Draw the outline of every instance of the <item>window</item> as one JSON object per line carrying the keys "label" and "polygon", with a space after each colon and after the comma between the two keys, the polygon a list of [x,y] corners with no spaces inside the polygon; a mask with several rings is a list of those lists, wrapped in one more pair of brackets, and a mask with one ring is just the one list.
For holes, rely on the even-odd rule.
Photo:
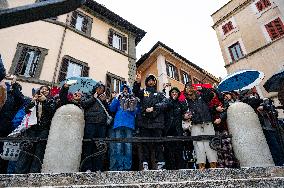
{"label": "window", "polygon": [[121,92],[120,89],[121,85],[125,82],[125,79],[123,78],[108,72],[106,76],[106,93],[108,97],[110,96],[111,92],[115,91],[116,92],[118,93]]}
{"label": "window", "polygon": [[232,61],[236,61],[241,58],[243,57],[243,53],[241,49],[240,43],[238,42],[234,44],[229,47],[229,50]]}
{"label": "window", "polygon": [[234,29],[234,27],[231,21],[229,21],[229,22],[222,26],[222,28],[224,35],[228,33],[232,30]]}
{"label": "window", "polygon": [[189,82],[192,83],[191,76],[187,73],[183,71],[182,72],[182,80],[183,84],[185,84]]}
{"label": "window", "polygon": [[272,40],[276,39],[284,35],[284,28],[283,23],[280,18],[278,18],[265,25],[265,27],[269,35]]}
{"label": "window", "polygon": [[117,49],[122,51],[126,51],[127,49],[127,37],[126,37],[121,34],[117,32],[112,29],[109,30],[108,41],[109,45]]}
{"label": "window", "polygon": [[39,78],[42,66],[44,59],[47,54],[47,49],[44,49],[39,47],[31,46],[19,43],[17,46],[17,50],[14,58],[12,64],[10,71],[13,74],[24,77],[29,78]]}
{"label": "window", "polygon": [[69,56],[64,56],[62,62],[59,74],[58,81],[59,82],[60,82],[68,78],[73,77],[80,77],[80,76],[84,77],[88,77],[89,75],[89,68],[87,64],[81,61],[75,59]]}
{"label": "window", "polygon": [[176,67],[170,63],[166,62],[167,75],[171,78],[175,79],[175,80],[179,81],[178,71]]}
{"label": "window", "polygon": [[76,11],[73,11],[71,17],[70,26],[76,29],[77,30],[82,32],[88,35],[89,37],[91,34],[92,22],[92,18],[80,12]]}
{"label": "window", "polygon": [[263,11],[265,9],[270,6],[271,6],[271,4],[269,0],[259,0],[256,4],[256,6],[259,12]]}

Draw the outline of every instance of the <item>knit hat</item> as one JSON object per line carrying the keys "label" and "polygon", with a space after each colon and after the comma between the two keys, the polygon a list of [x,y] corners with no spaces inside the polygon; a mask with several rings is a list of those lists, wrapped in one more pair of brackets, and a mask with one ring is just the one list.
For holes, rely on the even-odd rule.
{"label": "knit hat", "polygon": [[153,80],[155,82],[155,86],[157,84],[157,80],[155,76],[152,74],[150,74],[146,77],[145,82],[146,87],[149,80]]}

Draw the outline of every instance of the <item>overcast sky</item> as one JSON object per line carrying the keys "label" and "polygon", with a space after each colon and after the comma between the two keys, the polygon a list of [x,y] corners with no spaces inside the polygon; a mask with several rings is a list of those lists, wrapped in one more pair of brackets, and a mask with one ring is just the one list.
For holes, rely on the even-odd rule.
{"label": "overcast sky", "polygon": [[218,77],[226,77],[226,71],[224,67],[224,62],[218,42],[216,34],[212,27],[213,23],[211,16],[211,14],[220,8],[230,0],[175,0],[177,1],[169,0],[95,0],[98,2],[138,27],[146,31],[147,33],[137,47],[137,58],[139,59],[143,54],[148,52],[157,41],[161,41],[181,55],[214,75]]}

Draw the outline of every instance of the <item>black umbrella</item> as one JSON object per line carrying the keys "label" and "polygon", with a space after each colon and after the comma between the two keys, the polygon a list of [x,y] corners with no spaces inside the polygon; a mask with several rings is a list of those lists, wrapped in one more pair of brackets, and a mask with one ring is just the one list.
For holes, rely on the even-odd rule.
{"label": "black umbrella", "polygon": [[275,74],[265,82],[264,87],[267,92],[278,92],[280,89],[282,81],[284,81],[284,70],[281,71]]}

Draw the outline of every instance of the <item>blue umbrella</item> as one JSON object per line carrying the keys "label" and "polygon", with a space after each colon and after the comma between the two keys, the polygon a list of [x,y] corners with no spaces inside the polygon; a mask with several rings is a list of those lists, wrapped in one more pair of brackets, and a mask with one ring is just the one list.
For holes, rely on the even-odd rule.
{"label": "blue umbrella", "polygon": [[281,85],[284,80],[284,70],[281,70],[281,71],[275,74],[270,78],[268,79],[264,85],[265,90],[269,92],[278,92],[280,89]]}
{"label": "blue umbrella", "polygon": [[225,91],[229,91],[240,90],[250,89],[257,85],[261,82],[264,77],[264,73],[261,72],[256,70],[241,70],[243,71],[239,71],[227,76],[227,77],[222,80],[218,87],[219,90],[223,92]]}
{"label": "blue umbrella", "polygon": [[61,88],[65,83],[70,83],[69,92],[74,93],[74,92],[79,91],[83,93],[84,94],[90,94],[92,91],[94,87],[97,83],[98,82],[92,79],[93,78],[85,77],[71,77],[61,82],[60,84]]}

